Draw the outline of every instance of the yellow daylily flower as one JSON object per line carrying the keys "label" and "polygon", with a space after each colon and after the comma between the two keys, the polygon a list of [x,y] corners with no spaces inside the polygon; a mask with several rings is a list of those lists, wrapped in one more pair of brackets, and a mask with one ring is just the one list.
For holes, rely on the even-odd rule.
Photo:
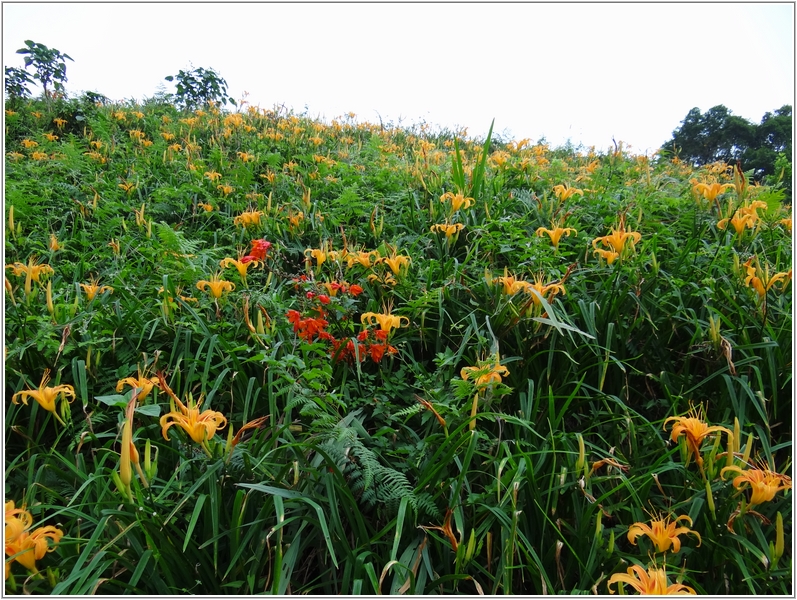
{"label": "yellow daylily flower", "polygon": [[206,177],[212,181],[216,181],[221,178],[221,174],[217,172],[213,171],[209,171],[204,173],[205,178]]}
{"label": "yellow daylily flower", "polygon": [[791,279],[791,271],[777,273],[770,275],[768,263],[762,268],[756,256],[753,256],[744,263],[747,274],[744,282],[746,286],[754,288],[758,295],[760,300],[764,299],[769,291],[777,282],[781,282],[781,290],[785,289]]}
{"label": "yellow daylily flower", "polygon": [[[387,313],[380,313],[366,312],[361,315],[361,323],[364,325],[369,325],[378,324],[381,330],[386,332],[389,335],[392,329],[407,326],[409,325],[409,319],[405,316],[398,316]],[[406,323],[402,324],[402,319]]]}
{"label": "yellow daylily flower", "polygon": [[651,519],[650,525],[639,522],[634,523],[629,529],[627,536],[630,543],[636,546],[636,541],[637,537],[644,535],[650,538],[656,548],[656,552],[666,552],[672,547],[673,554],[680,551],[681,543],[678,536],[685,534],[692,534],[698,537],[698,547],[702,541],[700,534],[687,527],[678,527],[678,521],[685,520],[691,527],[692,523],[692,519],[686,515],[682,515],[671,521],[669,516]]}
{"label": "yellow daylily flower", "polygon": [[711,203],[715,201],[718,195],[719,195],[728,189],[734,188],[734,184],[720,184],[715,182],[710,184],[704,183],[698,183],[693,186],[693,190]]}
{"label": "yellow daylily flower", "polygon": [[370,268],[375,264],[381,260],[381,258],[378,252],[374,250],[375,251],[365,251],[347,252],[345,256],[348,268],[352,268],[356,263],[365,268]]}
{"label": "yellow daylily flower", "polygon": [[382,257],[376,262],[381,262],[388,265],[394,275],[399,275],[403,266],[408,268],[411,261],[410,257],[405,255],[396,255],[394,250],[389,257]]}
{"label": "yellow daylily flower", "polygon": [[465,226],[461,223],[456,223],[454,224],[436,224],[431,226],[430,231],[434,233],[441,233],[445,234],[446,238],[449,239],[453,236],[457,235]]}
{"label": "yellow daylily flower", "polygon": [[642,595],[692,595],[697,594],[693,588],[679,583],[668,585],[665,568],[659,569],[654,566],[649,567],[647,571],[639,565],[633,565],[627,569],[627,573],[617,573],[611,576],[607,584],[610,594],[616,593],[611,587],[614,583],[627,583]]}
{"label": "yellow daylily flower", "polygon": [[106,291],[113,292],[113,288],[110,286],[102,286],[98,285],[98,281],[96,279],[92,279],[90,283],[86,284],[82,283],[79,284],[85,293],[88,301],[92,301],[96,295],[98,293],[102,294]]}
{"label": "yellow daylily flower", "polygon": [[760,219],[760,216],[758,214],[758,209],[767,209],[767,203],[762,201],[758,200],[757,201],[753,201],[748,205],[743,206],[738,209],[741,213],[750,216],[750,227],[754,227]]}
{"label": "yellow daylily flower", "polygon": [[571,188],[566,184],[561,185],[557,185],[553,187],[554,193],[560,201],[564,201],[576,194],[583,196],[584,193],[582,189],[576,188]]}
{"label": "yellow daylily flower", "polygon": [[261,217],[264,213],[262,211],[255,210],[251,211],[247,211],[234,218],[233,222],[236,225],[241,225],[246,228],[253,226],[259,226]]}
{"label": "yellow daylily flower", "polygon": [[38,264],[36,257],[30,257],[27,265],[16,261],[13,265],[6,265],[6,269],[11,268],[14,275],[19,276],[24,274],[32,280],[38,283],[42,275],[50,275],[54,274],[54,270],[47,264]]}
{"label": "yellow daylily flower", "polygon": [[703,460],[701,454],[701,446],[705,438],[716,432],[724,432],[729,435],[732,435],[731,431],[725,427],[721,426],[709,426],[703,421],[702,408],[697,408],[692,407],[687,416],[675,416],[665,419],[663,429],[666,429],[667,425],[670,421],[675,421],[671,433],[671,441],[676,442],[681,435],[685,436],[688,454],[687,463],[694,453],[699,467],[702,471]]}
{"label": "yellow daylily flower", "polygon": [[733,471],[740,473],[733,480],[733,486],[738,490],[751,489],[751,495],[748,506],[752,506],[773,500],[775,495],[778,491],[792,489],[791,478],[770,469],[763,462],[760,466],[744,469],[736,465],[724,467],[719,473],[723,479],[726,472]]}
{"label": "yellow daylily flower", "polygon": [[630,247],[634,248],[634,245],[640,241],[642,235],[638,232],[634,232],[626,231],[625,224],[625,215],[621,215],[619,221],[617,228],[612,228],[612,233],[606,236],[595,238],[592,242],[593,248],[597,250],[599,243],[608,248],[610,248],[619,255],[621,255],[626,247],[626,243],[630,241]]}
{"label": "yellow daylily flower", "polygon": [[[63,531],[52,526],[38,527],[33,533],[26,530],[21,532],[13,539],[6,538],[5,545],[5,551],[6,555],[13,558],[7,565],[7,571],[11,561],[15,561],[21,564],[32,573],[37,573],[36,561],[42,559],[47,552],[52,552],[63,536]],[[48,539],[53,541],[53,545],[48,544]]]}
{"label": "yellow daylily flower", "polygon": [[482,361],[476,366],[462,367],[460,374],[462,379],[467,380],[475,377],[474,385],[481,391],[485,391],[486,387],[494,383],[500,383],[505,376],[509,374],[508,368],[500,364],[500,358],[496,355],[494,360]]}
{"label": "yellow daylily flower", "polygon": [[753,228],[753,220],[750,214],[744,213],[741,209],[736,211],[733,216],[734,217],[721,219],[717,224],[717,227],[722,230],[726,229],[729,222],[733,226],[738,236],[741,236],[746,228]]}
{"label": "yellow daylily flower", "polygon": [[12,402],[17,405],[20,399],[27,406],[28,398],[32,398],[37,401],[42,408],[52,413],[62,425],[66,425],[56,411],[56,400],[63,395],[64,398],[71,397],[70,403],[76,396],[73,386],[68,384],[62,384],[51,387],[46,386],[50,380],[50,369],[45,369],[39,388],[35,390],[32,389],[19,391],[12,396]]}
{"label": "yellow daylily flower", "polygon": [[509,295],[513,295],[521,291],[525,291],[532,285],[526,281],[518,279],[514,275],[509,275],[507,270],[505,267],[504,275],[495,278],[492,280],[500,285],[502,285],[504,294]]}
{"label": "yellow daylily flower", "polygon": [[142,373],[140,366],[136,377],[128,377],[119,380],[115,389],[117,392],[121,392],[126,385],[138,390],[137,399],[138,403],[143,403],[144,399],[148,396],[154,386],[159,386],[159,379],[156,377],[147,377],[146,372]]}
{"label": "yellow daylily flower", "polygon": [[49,246],[50,250],[54,252],[59,250],[63,248],[63,247],[59,242],[56,235],[54,234],[50,234],[50,239]]}
{"label": "yellow daylily flower", "polygon": [[[566,292],[562,282],[553,282],[549,284],[544,284],[544,273],[538,273],[534,278],[534,282],[529,284],[528,285],[527,293],[531,289],[535,290],[544,298],[548,301],[551,301],[555,295],[560,294],[564,295]],[[540,306],[542,301],[535,295],[531,294],[535,305]]]}
{"label": "yellow daylily flower", "polygon": [[5,503],[5,537],[6,543],[12,542],[19,538],[22,533],[33,525],[33,519],[29,511],[25,510],[24,506],[16,509],[14,501],[9,501]]}
{"label": "yellow daylily flower", "polygon": [[596,248],[593,253],[593,254],[597,255],[606,260],[609,265],[613,264],[614,261],[619,257],[619,253],[612,250],[605,250]]}
{"label": "yellow daylily flower", "polygon": [[559,225],[552,223],[552,229],[548,229],[544,227],[539,227],[536,231],[537,237],[542,237],[543,234],[547,234],[550,238],[552,243],[557,251],[560,240],[563,235],[569,236],[571,232],[577,235],[577,231],[572,228],[564,228]]}
{"label": "yellow daylily flower", "polygon": [[234,259],[228,257],[219,262],[222,268],[235,267],[237,270],[242,280],[246,286],[247,269],[251,266],[258,266],[262,263],[256,260],[244,261]]}
{"label": "yellow daylily flower", "polygon": [[307,259],[311,257],[316,260],[316,265],[319,269],[323,263],[327,260],[327,253],[322,249],[311,249],[309,248],[305,250],[304,254]]}
{"label": "yellow daylily flower", "polygon": [[196,286],[198,290],[203,291],[207,290],[214,299],[219,299],[222,295],[224,291],[232,291],[236,288],[234,284],[225,280],[221,280],[218,273],[211,276],[211,280],[200,280]]}
{"label": "yellow daylily flower", "polygon": [[206,441],[212,439],[218,429],[223,429],[227,424],[227,419],[222,413],[210,410],[200,411],[205,396],[201,396],[195,404],[189,395],[188,405],[183,404],[175,395],[170,394],[177,405],[179,411],[171,411],[160,418],[163,438],[169,441],[167,431],[171,426],[176,425],[183,429],[195,442],[204,445]]}
{"label": "yellow daylily flower", "polygon": [[465,197],[463,193],[459,193],[455,194],[451,192],[445,192],[440,198],[441,203],[444,203],[449,200],[451,204],[451,212],[452,214],[462,208],[468,208],[474,204],[475,200],[471,197]]}

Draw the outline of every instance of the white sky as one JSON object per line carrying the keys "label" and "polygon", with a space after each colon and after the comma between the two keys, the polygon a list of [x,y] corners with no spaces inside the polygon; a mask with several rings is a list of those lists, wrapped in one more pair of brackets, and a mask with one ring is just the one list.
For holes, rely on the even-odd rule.
{"label": "white sky", "polygon": [[15,54],[28,38],[70,55],[75,62],[67,62],[67,92],[96,91],[116,100],[152,97],[161,84],[174,91],[164,77],[193,66],[213,69],[227,81],[229,94],[237,100],[248,90],[248,102],[266,109],[280,103],[328,121],[352,110],[361,121],[426,122],[434,126],[467,127],[470,136],[484,136],[494,117],[496,132],[517,140],[546,138],[555,147],[569,140],[606,150],[614,137],[641,153],[659,148],[694,106],[703,111],[722,103],[734,113],[758,124],[765,113],[794,102],[794,3],[548,3],[544,4],[372,3],[13,3],[3,2],[3,66],[24,67],[23,56]]}

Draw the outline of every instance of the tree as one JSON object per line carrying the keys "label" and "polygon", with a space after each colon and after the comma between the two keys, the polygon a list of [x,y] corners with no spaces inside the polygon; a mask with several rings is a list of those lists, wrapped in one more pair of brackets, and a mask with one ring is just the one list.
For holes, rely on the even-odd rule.
{"label": "tree", "polygon": [[227,82],[217,73],[212,68],[204,69],[200,67],[186,71],[180,70],[178,74],[165,77],[165,80],[171,82],[176,78],[176,94],[177,102],[183,105],[186,110],[202,107],[206,107],[212,102],[219,102],[225,105],[229,102],[235,106],[235,100],[227,95]]}
{"label": "tree", "polygon": [[15,67],[5,67],[5,92],[9,99],[16,99],[29,97],[31,93],[27,85],[34,83],[29,73],[23,69]]}
{"label": "tree", "polygon": [[[697,106],[690,110],[678,128],[674,130],[672,139],[661,147],[666,154],[673,153],[681,159],[698,166],[718,161],[734,164],[739,161],[745,171],[752,170],[754,178],[760,181],[767,176],[778,177],[785,165],[783,157],[791,157],[792,147],[792,107],[786,104],[772,113],[767,112],[758,126],[740,117],[733,115],[724,105],[717,105],[702,114]],[[791,182],[785,181],[785,186],[790,197]],[[776,172],[776,160],[780,166]]]}
{"label": "tree", "polygon": [[67,81],[65,59],[73,61],[71,57],[55,49],[26,39],[25,43],[26,47],[16,50],[18,54],[26,55],[24,60],[26,69],[32,65],[35,70],[34,77],[41,83],[44,93],[44,97],[48,98],[51,93],[48,89],[51,82],[54,90],[59,92],[63,91],[63,83]]}

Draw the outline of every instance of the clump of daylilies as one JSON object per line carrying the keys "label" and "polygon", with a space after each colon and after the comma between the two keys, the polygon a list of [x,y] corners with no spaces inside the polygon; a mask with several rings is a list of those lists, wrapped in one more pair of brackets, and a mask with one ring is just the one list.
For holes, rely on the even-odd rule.
{"label": "clump of daylilies", "polygon": [[479,399],[494,391],[497,384],[502,384],[502,378],[510,374],[506,366],[500,364],[500,356],[497,352],[484,360],[480,361],[474,366],[466,366],[461,369],[460,375],[463,380],[473,382],[476,392],[473,398],[471,408],[469,428],[472,431],[476,425],[476,418]]}

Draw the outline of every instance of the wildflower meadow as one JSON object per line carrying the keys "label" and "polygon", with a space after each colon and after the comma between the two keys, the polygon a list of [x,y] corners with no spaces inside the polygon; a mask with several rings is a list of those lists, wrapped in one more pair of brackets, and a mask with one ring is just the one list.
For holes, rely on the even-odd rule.
{"label": "wildflower meadow", "polygon": [[714,163],[695,168],[671,154],[635,155],[620,144],[605,152],[488,135],[482,139],[423,123],[410,126],[365,122],[352,113],[325,122],[278,106],[268,109],[246,103],[180,103],[162,98],[115,103],[95,93],[73,98],[57,93],[5,101],[5,592],[11,594],[370,594],[792,594],[792,214],[780,180],[755,181],[743,165]]}

